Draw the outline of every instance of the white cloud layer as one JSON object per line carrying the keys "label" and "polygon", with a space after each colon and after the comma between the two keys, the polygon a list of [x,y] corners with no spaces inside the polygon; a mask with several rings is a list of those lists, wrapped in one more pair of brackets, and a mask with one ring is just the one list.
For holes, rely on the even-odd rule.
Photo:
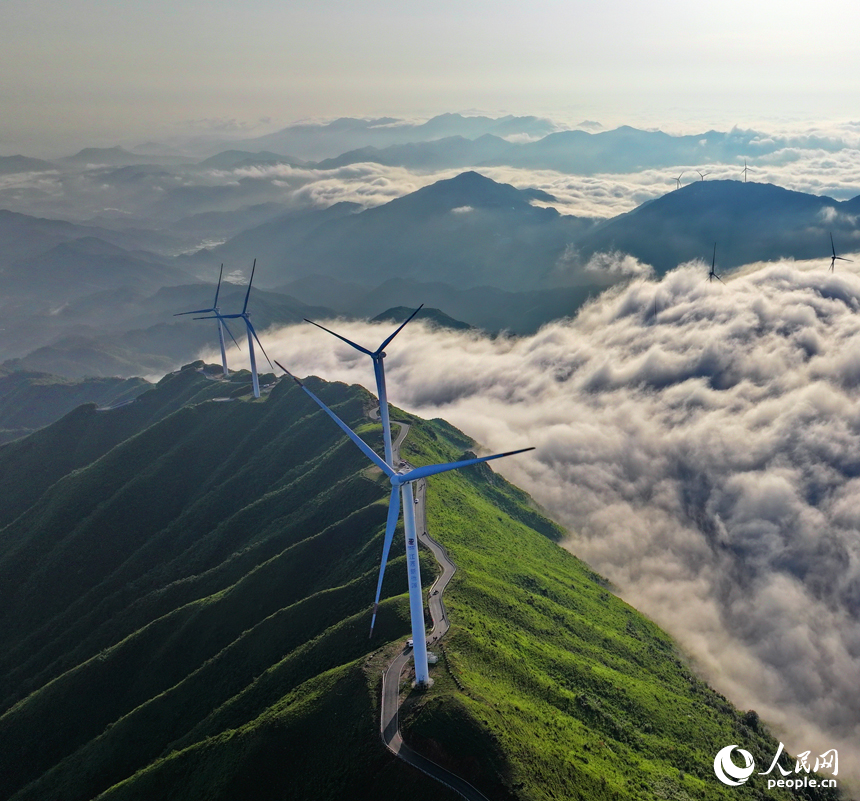
{"label": "white cloud layer", "polygon": [[[569,547],[613,581],[621,595],[676,635],[712,683],[742,708],[755,708],[792,751],[840,749],[840,777],[860,774],[860,430],[860,275],[783,261],[743,271],[724,285],[705,281],[701,265],[680,267],[658,283],[640,278],[593,301],[574,319],[550,324],[531,337],[487,339],[477,334],[434,330],[412,322],[388,348],[387,373],[390,400],[424,416],[443,416],[494,451],[534,445],[536,451],[499,463],[499,470],[533,496],[574,533]],[[373,386],[370,360],[309,325],[261,333],[268,352],[298,373]],[[360,343],[375,346],[389,334],[391,326],[338,322],[329,326]]]}

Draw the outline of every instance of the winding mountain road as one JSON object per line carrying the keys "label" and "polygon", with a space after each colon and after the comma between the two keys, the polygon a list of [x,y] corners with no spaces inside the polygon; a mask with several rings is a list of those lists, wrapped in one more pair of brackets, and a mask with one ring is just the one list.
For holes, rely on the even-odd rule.
{"label": "winding mountain road", "polygon": [[[380,732],[384,745],[399,758],[457,792],[469,801],[488,801],[487,797],[466,781],[418,753],[403,742],[399,728],[399,714],[401,676],[412,655],[412,649],[407,647],[390,663],[383,675],[380,723]],[[443,599],[443,592],[456,571],[456,566],[449,557],[443,546],[429,536],[426,521],[426,478],[414,483],[416,529],[419,533],[419,541],[428,548],[442,567],[442,572],[430,588],[428,604],[433,622],[433,627],[427,638],[428,649],[438,643],[450,627]],[[398,423],[400,431],[392,446],[393,458],[396,465],[400,462],[399,450],[410,429],[410,424],[391,420]]]}

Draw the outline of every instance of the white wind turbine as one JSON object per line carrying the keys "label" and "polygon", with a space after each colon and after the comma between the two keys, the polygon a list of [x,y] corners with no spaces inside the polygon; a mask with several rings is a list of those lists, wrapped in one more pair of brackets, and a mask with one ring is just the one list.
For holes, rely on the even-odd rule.
{"label": "white wind turbine", "polygon": [[220,269],[218,283],[216,289],[215,298],[213,302],[213,307],[206,309],[196,310],[175,314],[173,316],[181,316],[189,314],[203,314],[214,311],[214,315],[218,322],[219,341],[222,361],[222,373],[224,377],[230,376],[227,364],[224,334],[225,328],[238,349],[238,343],[219,312],[218,300],[223,273],[223,262]]}
{"label": "white wind turbine", "polygon": [[723,284],[722,278],[715,272],[715,256],[716,242],[714,245],[711,268],[708,277],[710,283],[715,277]]}
{"label": "white wind turbine", "polygon": [[399,474],[390,463],[382,459],[306,386],[276,361],[277,365],[332,419],[356,445],[389,479],[392,487],[390,496],[385,537],[386,544],[380,569],[380,583],[384,571],[387,548],[392,539],[400,511],[401,493],[403,505],[411,622],[416,681],[417,685],[429,685],[429,670],[427,661],[426,638],[416,532],[412,483],[422,478],[512,455],[534,449],[529,448],[451,463],[423,466]]}
{"label": "white wind turbine", "polygon": [[832,233],[830,233],[832,252],[832,258],[830,268],[831,271],[835,271],[835,260],[842,260],[850,262],[853,260],[841,257],[836,254],[834,241],[833,240]]}
{"label": "white wind turbine", "polygon": [[[370,356],[373,362],[380,416],[380,420],[383,430],[384,460],[390,465],[394,465],[393,451],[384,367],[385,349],[403,328],[416,316],[423,306],[423,303],[373,352],[305,317],[305,320],[340,339],[356,349]],[[394,531],[393,524],[389,533],[388,529],[383,544],[383,551],[379,578],[373,608],[370,629],[370,634],[372,638],[382,587],[383,579]]]}
{"label": "white wind turbine", "polygon": [[[236,319],[240,318],[244,320],[246,326],[254,397],[259,399],[260,395],[259,380],[257,369],[253,342],[256,341],[269,364],[272,368],[272,363],[262,345],[250,320],[250,315],[247,309],[249,297],[254,275],[256,263],[256,258],[253,264],[242,312],[237,314],[225,315],[216,315],[217,319],[221,320],[230,319]],[[195,319],[213,319],[212,317],[194,318]]]}

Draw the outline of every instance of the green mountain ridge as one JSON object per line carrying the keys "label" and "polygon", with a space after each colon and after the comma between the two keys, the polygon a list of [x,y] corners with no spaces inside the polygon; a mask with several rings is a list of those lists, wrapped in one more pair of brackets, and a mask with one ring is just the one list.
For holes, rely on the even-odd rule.
{"label": "green mountain ridge", "polygon": [[[101,414],[87,405],[23,439],[0,447],[0,656],[0,755],[0,796],[17,799],[456,798],[455,794],[394,758],[378,741],[380,672],[410,633],[402,535],[395,538],[374,639],[366,637],[387,508],[387,481],[290,380],[278,382],[259,402],[250,399],[247,383],[209,380],[191,364],[121,408]],[[428,529],[448,550],[459,568],[445,596],[451,622],[428,693],[409,692],[401,716],[405,740],[462,775],[492,798],[790,798],[791,791],[765,791],[762,779],[736,789],[718,784],[712,766],[716,750],[736,741],[768,764],[778,746],[753,713],[743,715],[693,675],[667,635],[609,592],[605,581],[556,543],[567,534],[541,514],[529,497],[485,466],[431,478],[428,487]],[[393,417],[413,424],[401,454],[414,465],[455,459],[478,446],[442,420],[424,421],[397,410]],[[375,400],[363,389],[309,378],[305,382],[377,449],[381,443],[380,427],[365,417]],[[433,582],[434,561],[422,550],[423,580]]]}

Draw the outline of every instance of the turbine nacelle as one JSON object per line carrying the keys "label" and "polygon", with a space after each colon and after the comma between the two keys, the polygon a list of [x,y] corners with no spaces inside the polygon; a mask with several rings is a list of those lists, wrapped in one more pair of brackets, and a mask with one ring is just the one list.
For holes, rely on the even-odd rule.
{"label": "turbine nacelle", "polygon": [[423,307],[422,303],[391,335],[386,338],[376,350],[372,351],[321,325],[306,318],[304,320],[329,333],[359,351],[371,357],[373,364],[378,396],[380,419],[383,429],[384,452],[386,460],[393,461],[391,436],[384,368],[385,349],[397,335],[417,314]]}

